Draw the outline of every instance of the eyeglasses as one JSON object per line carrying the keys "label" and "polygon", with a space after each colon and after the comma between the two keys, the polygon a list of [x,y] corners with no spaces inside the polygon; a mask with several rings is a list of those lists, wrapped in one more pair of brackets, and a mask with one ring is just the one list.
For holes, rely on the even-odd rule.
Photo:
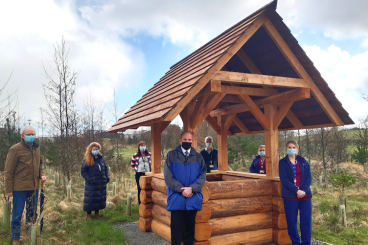
{"label": "eyeglasses", "polygon": [[36,134],[23,134],[26,136],[36,136]]}

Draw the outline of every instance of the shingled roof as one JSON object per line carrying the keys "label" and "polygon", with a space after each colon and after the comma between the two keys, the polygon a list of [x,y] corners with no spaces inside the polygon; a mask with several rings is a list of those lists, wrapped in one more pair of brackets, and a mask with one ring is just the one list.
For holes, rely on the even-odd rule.
{"label": "shingled roof", "polygon": [[[233,53],[232,47],[242,41],[247,30],[255,27],[259,18],[266,16],[272,23],[317,86],[323,94],[344,124],[354,124],[349,116],[319,73],[275,10],[277,5],[277,1],[273,1],[230,28],[179,62],[172,66],[168,72],[107,131],[114,132],[123,131],[141,126],[149,126],[153,123],[161,121],[172,121],[180,112],[205,86],[209,82],[210,76],[214,71],[210,70],[217,63],[226,59],[226,63],[220,69],[227,71],[247,73],[252,73],[239,57]],[[263,26],[256,28],[254,34],[245,40],[245,44],[239,49],[246,53],[257,68],[260,74],[295,78],[299,77],[274,42]],[[309,99],[297,101],[292,105],[291,110],[304,126],[314,127],[312,125],[331,124],[331,120],[313,96]],[[247,112],[238,113],[238,117],[250,131],[259,131],[264,129],[248,110]],[[215,109],[220,109],[227,106],[236,105],[241,102],[225,96]],[[279,129],[296,129],[294,125],[285,117],[280,124]],[[241,133],[242,131],[234,122],[229,129],[232,134]],[[281,93],[290,90],[290,88],[280,87],[272,87]],[[251,88],[261,88],[260,86],[240,85]],[[257,101],[257,96],[251,98]]]}

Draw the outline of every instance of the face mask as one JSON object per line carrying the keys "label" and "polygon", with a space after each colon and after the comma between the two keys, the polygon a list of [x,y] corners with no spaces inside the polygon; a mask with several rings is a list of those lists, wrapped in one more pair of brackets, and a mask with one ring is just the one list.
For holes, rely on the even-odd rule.
{"label": "face mask", "polygon": [[257,153],[261,156],[265,156],[265,154],[266,156],[265,151],[261,151]]}
{"label": "face mask", "polygon": [[297,154],[297,150],[295,149],[287,149],[287,153],[289,156],[293,156]]}
{"label": "face mask", "polygon": [[96,150],[92,151],[92,153],[95,157],[99,152],[99,150]]}
{"label": "face mask", "polygon": [[191,144],[193,143],[189,142],[182,142],[182,145],[183,149],[188,150],[191,148]]}
{"label": "face mask", "polygon": [[212,143],[206,143],[206,147],[209,148],[211,148],[212,147]]}
{"label": "face mask", "polygon": [[141,152],[144,152],[146,150],[146,146],[141,146],[140,149]]}
{"label": "face mask", "polygon": [[26,142],[29,143],[33,143],[33,142],[35,138],[35,136],[26,136],[25,139]]}

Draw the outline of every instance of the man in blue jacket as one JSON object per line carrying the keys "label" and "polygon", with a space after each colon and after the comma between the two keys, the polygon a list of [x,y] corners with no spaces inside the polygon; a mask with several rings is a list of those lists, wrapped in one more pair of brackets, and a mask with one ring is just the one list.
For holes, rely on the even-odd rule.
{"label": "man in blue jacket", "polygon": [[168,153],[164,166],[164,176],[167,187],[167,210],[171,212],[171,245],[180,245],[183,238],[183,227],[184,229],[184,245],[193,245],[194,241],[195,225],[195,218],[197,211],[202,209],[203,196],[201,191],[206,179],[206,166],[202,156],[191,146],[192,142],[192,133],[187,131],[182,133],[180,140],[181,145]]}

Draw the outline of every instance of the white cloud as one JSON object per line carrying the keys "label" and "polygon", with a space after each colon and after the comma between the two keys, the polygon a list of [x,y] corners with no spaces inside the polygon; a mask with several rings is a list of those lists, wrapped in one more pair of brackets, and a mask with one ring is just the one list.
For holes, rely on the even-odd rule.
{"label": "white cloud", "polygon": [[362,44],[363,47],[368,47],[368,39],[366,39]]}
{"label": "white cloud", "polygon": [[368,114],[368,102],[362,98],[362,94],[368,94],[368,63],[365,61],[368,60],[368,51],[352,56],[347,52],[342,50],[338,47],[331,45],[326,51],[317,46],[303,46],[303,48],[314,63],[314,64],[339,100],[355,122],[358,122],[358,119]]}

